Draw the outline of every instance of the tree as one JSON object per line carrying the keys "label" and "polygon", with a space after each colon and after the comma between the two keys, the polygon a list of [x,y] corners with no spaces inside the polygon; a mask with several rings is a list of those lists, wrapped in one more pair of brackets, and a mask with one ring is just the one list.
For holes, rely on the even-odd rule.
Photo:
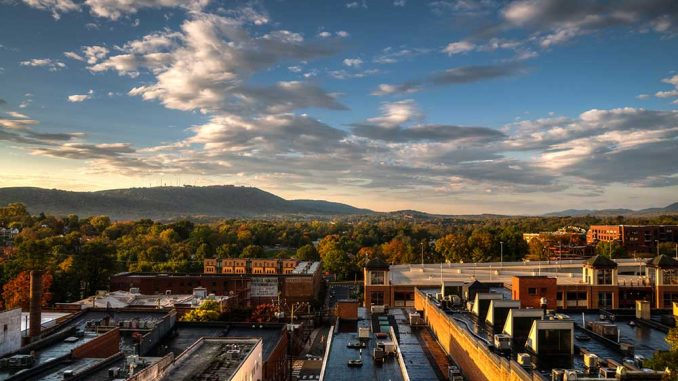
{"label": "tree", "polygon": [[350,271],[351,267],[350,260],[346,252],[338,249],[334,249],[325,254],[323,258],[323,265],[324,269],[336,275],[338,279],[346,279]]}
{"label": "tree", "polygon": [[110,218],[107,216],[96,216],[91,218],[89,222],[92,227],[99,233],[103,232],[106,228],[110,226],[111,224]]}
{"label": "tree", "polygon": [[[3,293],[2,293],[5,309],[11,309],[19,307],[25,310],[29,310],[30,298],[30,271],[24,271],[3,285]],[[43,273],[41,277],[42,283],[42,292],[41,305],[46,306],[50,301],[52,296],[50,290],[53,280],[52,275],[48,273]]]}
{"label": "tree", "polygon": [[448,262],[457,263],[461,261],[468,262],[470,258],[470,250],[466,236],[462,234],[449,234],[439,239],[435,243],[435,250],[444,257]]}
{"label": "tree", "polygon": [[304,261],[317,261],[321,259],[315,247],[311,244],[307,244],[297,249],[295,256],[296,256],[296,259]]}
{"label": "tree", "polygon": [[493,237],[489,232],[482,230],[477,229],[472,232],[468,242],[472,252],[473,262],[483,262],[492,259]]}
{"label": "tree", "polygon": [[534,260],[542,260],[546,259],[545,251],[544,250],[544,246],[541,240],[537,238],[532,238],[528,245],[529,249],[528,251],[529,259]]}
{"label": "tree", "polygon": [[217,301],[209,300],[204,300],[198,308],[193,309],[182,316],[182,321],[198,322],[215,321],[220,319],[221,315],[221,309],[219,304]]}
{"label": "tree", "polygon": [[604,241],[601,241],[597,243],[595,251],[597,255],[601,255],[612,258],[619,258],[623,256],[625,252],[623,248],[620,243],[621,242],[616,241],[612,241],[608,242]]}
{"label": "tree", "polygon": [[240,258],[265,258],[265,253],[263,247],[256,245],[248,245],[243,251],[240,256]]}
{"label": "tree", "polygon": [[382,252],[385,257],[387,262],[394,264],[407,263],[412,263],[416,260],[413,254],[413,249],[410,238],[402,235],[398,235],[388,242],[382,245],[381,248]]}

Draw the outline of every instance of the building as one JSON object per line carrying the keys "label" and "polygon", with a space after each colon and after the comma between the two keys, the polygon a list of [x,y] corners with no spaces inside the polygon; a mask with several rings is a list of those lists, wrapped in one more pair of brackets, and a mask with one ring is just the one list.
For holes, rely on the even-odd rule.
{"label": "building", "polygon": [[263,376],[262,365],[262,340],[258,338],[244,338],[238,339],[203,337],[182,353],[166,368],[158,376],[147,379],[151,381],[162,381],[196,379],[208,380],[243,381],[261,380]]}
{"label": "building", "polygon": [[[285,299],[288,304],[297,303],[309,303],[318,300],[322,286],[321,262],[314,262],[279,260],[263,260],[229,259],[217,263],[215,259],[206,259],[204,267],[205,273],[197,274],[169,273],[120,273],[111,277],[111,291],[136,291],[141,294],[149,295],[166,294],[192,294],[195,288],[204,288],[208,294],[219,296],[230,296],[236,298],[233,304],[246,306],[273,303],[278,297]],[[229,265],[228,270],[224,272],[224,261]],[[271,267],[275,263],[276,267]]]}
{"label": "building", "polygon": [[592,225],[589,229],[586,236],[587,244],[594,245],[600,242],[619,242],[628,253],[654,253],[657,247],[657,243],[666,242],[678,242],[678,225]]}
{"label": "building", "polygon": [[192,294],[163,294],[149,295],[126,291],[100,291],[95,295],[82,300],[70,303],[56,303],[56,309],[71,310],[93,308],[113,308],[117,309],[130,307],[137,309],[153,309],[176,310],[177,314],[179,318],[188,312],[199,307],[206,300],[214,301],[218,303],[222,314],[227,313],[237,306],[237,297],[227,295],[217,296],[212,294],[208,294],[205,288],[198,287],[194,289]]}
{"label": "building", "polygon": [[557,304],[557,291],[556,278],[544,276],[521,275],[512,277],[512,299],[520,301],[520,308],[541,308],[544,300],[547,304],[547,308],[551,309],[555,309]]}
{"label": "building", "polygon": [[678,268],[669,257],[659,257],[649,262],[636,259],[609,259],[603,256],[596,256],[585,260],[516,262],[490,263],[389,265],[379,259],[369,261],[364,268],[364,306],[383,305],[390,307],[402,307],[413,306],[413,296],[415,288],[426,289],[437,288],[442,296],[445,292],[442,288],[462,291],[452,291],[465,302],[474,302],[476,293],[487,293],[490,287],[498,287],[506,291],[509,297],[522,302],[524,308],[541,308],[541,298],[546,298],[547,309],[633,309],[637,300],[650,301],[652,308],[671,308],[671,301],[678,301],[678,279],[674,281]]}
{"label": "building", "polygon": [[21,320],[22,317],[21,308],[0,312],[0,325],[2,328],[2,332],[0,338],[0,357],[12,352],[17,351],[21,346]]}

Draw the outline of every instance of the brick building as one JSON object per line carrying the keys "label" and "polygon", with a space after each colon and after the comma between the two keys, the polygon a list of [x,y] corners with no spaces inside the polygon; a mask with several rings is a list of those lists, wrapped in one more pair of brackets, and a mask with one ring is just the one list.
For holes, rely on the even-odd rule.
{"label": "brick building", "polygon": [[678,242],[678,225],[592,225],[589,229],[586,236],[587,244],[594,245],[600,242],[619,242],[626,249],[627,253],[654,253],[657,247],[657,243],[666,242]]}
{"label": "brick building", "polygon": [[[111,277],[111,291],[129,291],[133,289],[138,293],[149,295],[166,294],[192,294],[195,288],[204,288],[208,294],[213,294],[217,296],[231,296],[237,298],[235,304],[248,306],[270,303],[279,297],[283,298],[287,303],[310,302],[317,300],[322,286],[321,262],[288,262],[284,260],[251,260],[256,266],[245,266],[245,273],[240,272],[241,266],[233,266],[233,272],[212,272],[213,268],[219,268],[212,259],[206,259],[204,265],[206,272],[202,274],[160,273],[137,273],[127,272],[117,274]],[[275,262],[278,270],[272,272],[270,265]],[[237,259],[233,264],[241,264],[242,259]],[[295,267],[290,270],[290,263],[295,263]]]}
{"label": "brick building", "polygon": [[556,278],[544,276],[514,276],[512,280],[512,296],[513,300],[519,300],[521,308],[542,308],[542,298],[546,299],[548,309],[555,309],[557,302],[556,295],[557,293]]}

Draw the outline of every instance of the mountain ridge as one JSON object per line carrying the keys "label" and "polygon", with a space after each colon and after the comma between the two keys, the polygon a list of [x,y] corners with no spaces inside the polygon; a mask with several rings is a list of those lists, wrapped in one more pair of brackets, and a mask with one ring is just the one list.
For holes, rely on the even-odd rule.
{"label": "mountain ridge", "polygon": [[182,217],[259,217],[281,215],[306,215],[313,216],[374,214],[371,210],[358,208],[345,204],[321,200],[287,200],[258,188],[228,185],[198,187],[194,186],[172,187],[127,188],[85,192],[70,191],[32,187],[16,187],[0,188],[0,205],[16,202],[24,203],[31,213],[43,213],[59,215],[76,214],[83,216],[98,215],[107,215],[114,219],[122,220],[143,218],[162,219]]}

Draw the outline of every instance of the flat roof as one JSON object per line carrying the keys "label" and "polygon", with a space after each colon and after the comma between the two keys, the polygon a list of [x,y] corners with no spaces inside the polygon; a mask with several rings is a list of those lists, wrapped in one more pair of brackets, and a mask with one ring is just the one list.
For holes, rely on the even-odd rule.
{"label": "flat roof", "polygon": [[[373,334],[369,333],[371,338],[368,343],[368,347],[362,350],[362,357],[358,349],[350,349],[346,347],[348,343],[357,340],[357,322],[342,322],[342,332],[335,332],[333,336],[329,354],[325,370],[325,375],[331,375],[328,379],[340,381],[374,380],[379,381],[403,381],[403,377],[400,370],[397,360],[393,358],[387,358],[381,366],[375,365],[372,356],[372,352],[376,345]],[[358,358],[359,356],[363,362],[362,367],[350,367],[347,365],[349,360]]]}
{"label": "flat roof", "polygon": [[[262,343],[260,338],[239,339],[227,338],[215,338],[207,337],[200,340],[185,353],[178,357],[168,371],[159,378],[159,380],[178,380],[209,379],[230,380],[237,372],[241,365],[253,352],[256,347]],[[240,354],[233,357],[229,358],[228,352],[235,349],[239,350]]]}
{"label": "flat roof", "polygon": [[[512,285],[512,277],[517,276],[532,276],[551,277],[556,278],[557,285],[581,285],[582,275],[582,270],[585,260],[568,260],[559,262],[553,261],[510,262],[466,263],[424,264],[414,264],[394,265],[390,266],[389,274],[392,286],[440,287],[442,282],[462,282],[471,283],[477,280],[483,283],[499,283],[510,289]],[[645,261],[633,259],[615,259],[619,273],[618,277],[619,285],[628,284],[638,284],[641,280],[640,276],[622,274],[623,271],[630,272],[644,272],[646,265]]]}
{"label": "flat roof", "polygon": [[177,322],[175,326],[176,335],[167,335],[150,353],[157,356],[164,356],[169,352],[173,352],[177,356],[199,340],[204,337],[243,338],[261,338],[263,342],[263,347],[262,349],[264,361],[268,358],[282,336],[284,324],[277,324],[217,323],[208,322],[204,323],[182,322]]}

